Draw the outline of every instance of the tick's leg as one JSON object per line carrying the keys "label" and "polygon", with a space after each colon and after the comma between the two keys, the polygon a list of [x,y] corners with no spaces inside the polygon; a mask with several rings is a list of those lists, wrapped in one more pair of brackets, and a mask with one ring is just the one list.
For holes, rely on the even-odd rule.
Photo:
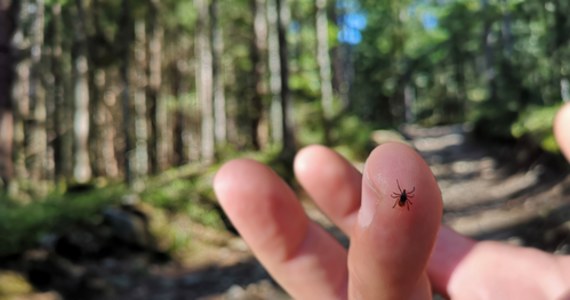
{"label": "tick's leg", "polygon": [[394,193],[390,196],[393,198],[399,198],[400,196],[400,194]]}
{"label": "tick's leg", "polygon": [[394,203],[393,207],[394,209],[397,203],[398,203],[399,199],[397,199]]}
{"label": "tick's leg", "polygon": [[397,185],[399,189],[400,193],[402,193],[402,190],[399,184],[398,178],[397,180]]}
{"label": "tick's leg", "polygon": [[415,185],[412,190],[407,193],[411,194],[409,193],[414,193],[415,191]]}

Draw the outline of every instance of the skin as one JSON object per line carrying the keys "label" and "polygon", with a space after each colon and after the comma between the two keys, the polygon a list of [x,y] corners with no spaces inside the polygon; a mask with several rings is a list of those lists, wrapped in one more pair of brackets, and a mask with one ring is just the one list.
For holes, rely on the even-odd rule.
{"label": "skin", "polygon": [[[433,290],[451,299],[570,299],[570,257],[556,256],[533,249],[512,246],[497,242],[476,242],[440,224],[442,209],[441,193],[429,167],[413,149],[401,144],[389,143],[378,147],[369,156],[362,174],[337,153],[323,146],[310,146],[297,153],[294,168],[298,181],[316,204],[350,239],[350,248],[346,250],[324,230],[308,218],[293,191],[269,168],[253,160],[239,159],[228,162],[218,172],[214,181],[215,192],[224,210],[256,256],[279,283],[294,299],[430,299]],[[565,105],[558,114],[555,123],[555,135],[566,157],[570,157],[570,105]],[[394,205],[392,193],[397,190],[396,179],[404,190],[416,189],[411,209]]]}

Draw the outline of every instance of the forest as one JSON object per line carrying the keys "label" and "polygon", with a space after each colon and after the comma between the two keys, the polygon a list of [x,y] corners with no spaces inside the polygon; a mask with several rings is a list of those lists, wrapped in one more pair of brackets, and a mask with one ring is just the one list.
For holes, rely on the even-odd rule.
{"label": "forest", "polygon": [[[122,234],[130,252],[133,244],[159,260],[184,260],[183,254],[197,247],[202,230],[231,228],[217,204],[211,188],[211,180],[220,164],[232,158],[247,156],[268,163],[293,185],[291,166],[295,151],[308,144],[326,144],[354,161],[363,161],[374,145],[370,138],[375,130],[397,131],[408,124],[425,127],[467,123],[476,139],[522,147],[555,156],[560,155],[552,133],[552,120],[558,107],[570,100],[570,2],[559,0],[374,0],[192,0],[0,0],[0,297],[12,295],[2,285],[3,278],[19,282],[20,274],[25,274],[33,289],[54,289],[68,297],[82,289],[45,278],[29,270],[29,251],[87,243],[84,237],[101,242],[101,224],[111,228],[125,216],[130,229],[135,215],[146,225],[143,234]],[[92,247],[70,262],[99,259],[104,249]],[[187,231],[187,226],[203,229]]]}

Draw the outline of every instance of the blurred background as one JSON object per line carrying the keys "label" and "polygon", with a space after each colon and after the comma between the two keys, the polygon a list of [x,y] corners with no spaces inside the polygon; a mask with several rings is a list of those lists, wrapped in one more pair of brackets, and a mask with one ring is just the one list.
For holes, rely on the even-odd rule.
{"label": "blurred background", "polygon": [[552,135],[552,121],[557,109],[570,99],[570,2],[559,0],[335,0],[162,0],[0,0],[0,299],[289,299],[253,257],[217,204],[211,188],[212,178],[220,164],[232,158],[247,156],[269,164],[298,191],[308,214],[346,244],[346,238],[309,202],[293,178],[291,167],[295,152],[306,144],[321,143],[334,148],[360,167],[371,149],[382,142],[397,140],[414,145],[428,161],[442,188],[445,206],[443,222],[477,239],[494,239],[560,253],[569,253],[570,187],[567,163],[562,157]]}

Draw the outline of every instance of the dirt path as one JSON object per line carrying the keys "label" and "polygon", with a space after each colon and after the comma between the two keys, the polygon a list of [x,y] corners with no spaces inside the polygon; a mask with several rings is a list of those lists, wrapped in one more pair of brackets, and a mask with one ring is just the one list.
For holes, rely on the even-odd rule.
{"label": "dirt path", "polygon": [[430,165],[433,172],[437,178],[442,192],[444,204],[444,222],[460,232],[481,239],[503,240],[520,245],[531,246],[554,252],[568,253],[570,240],[570,195],[570,177],[547,168],[539,164],[531,165],[529,170],[513,172],[510,167],[509,157],[516,155],[513,150],[484,146],[468,139],[463,125],[426,129],[408,126],[404,131],[412,140],[413,145],[417,148]]}

